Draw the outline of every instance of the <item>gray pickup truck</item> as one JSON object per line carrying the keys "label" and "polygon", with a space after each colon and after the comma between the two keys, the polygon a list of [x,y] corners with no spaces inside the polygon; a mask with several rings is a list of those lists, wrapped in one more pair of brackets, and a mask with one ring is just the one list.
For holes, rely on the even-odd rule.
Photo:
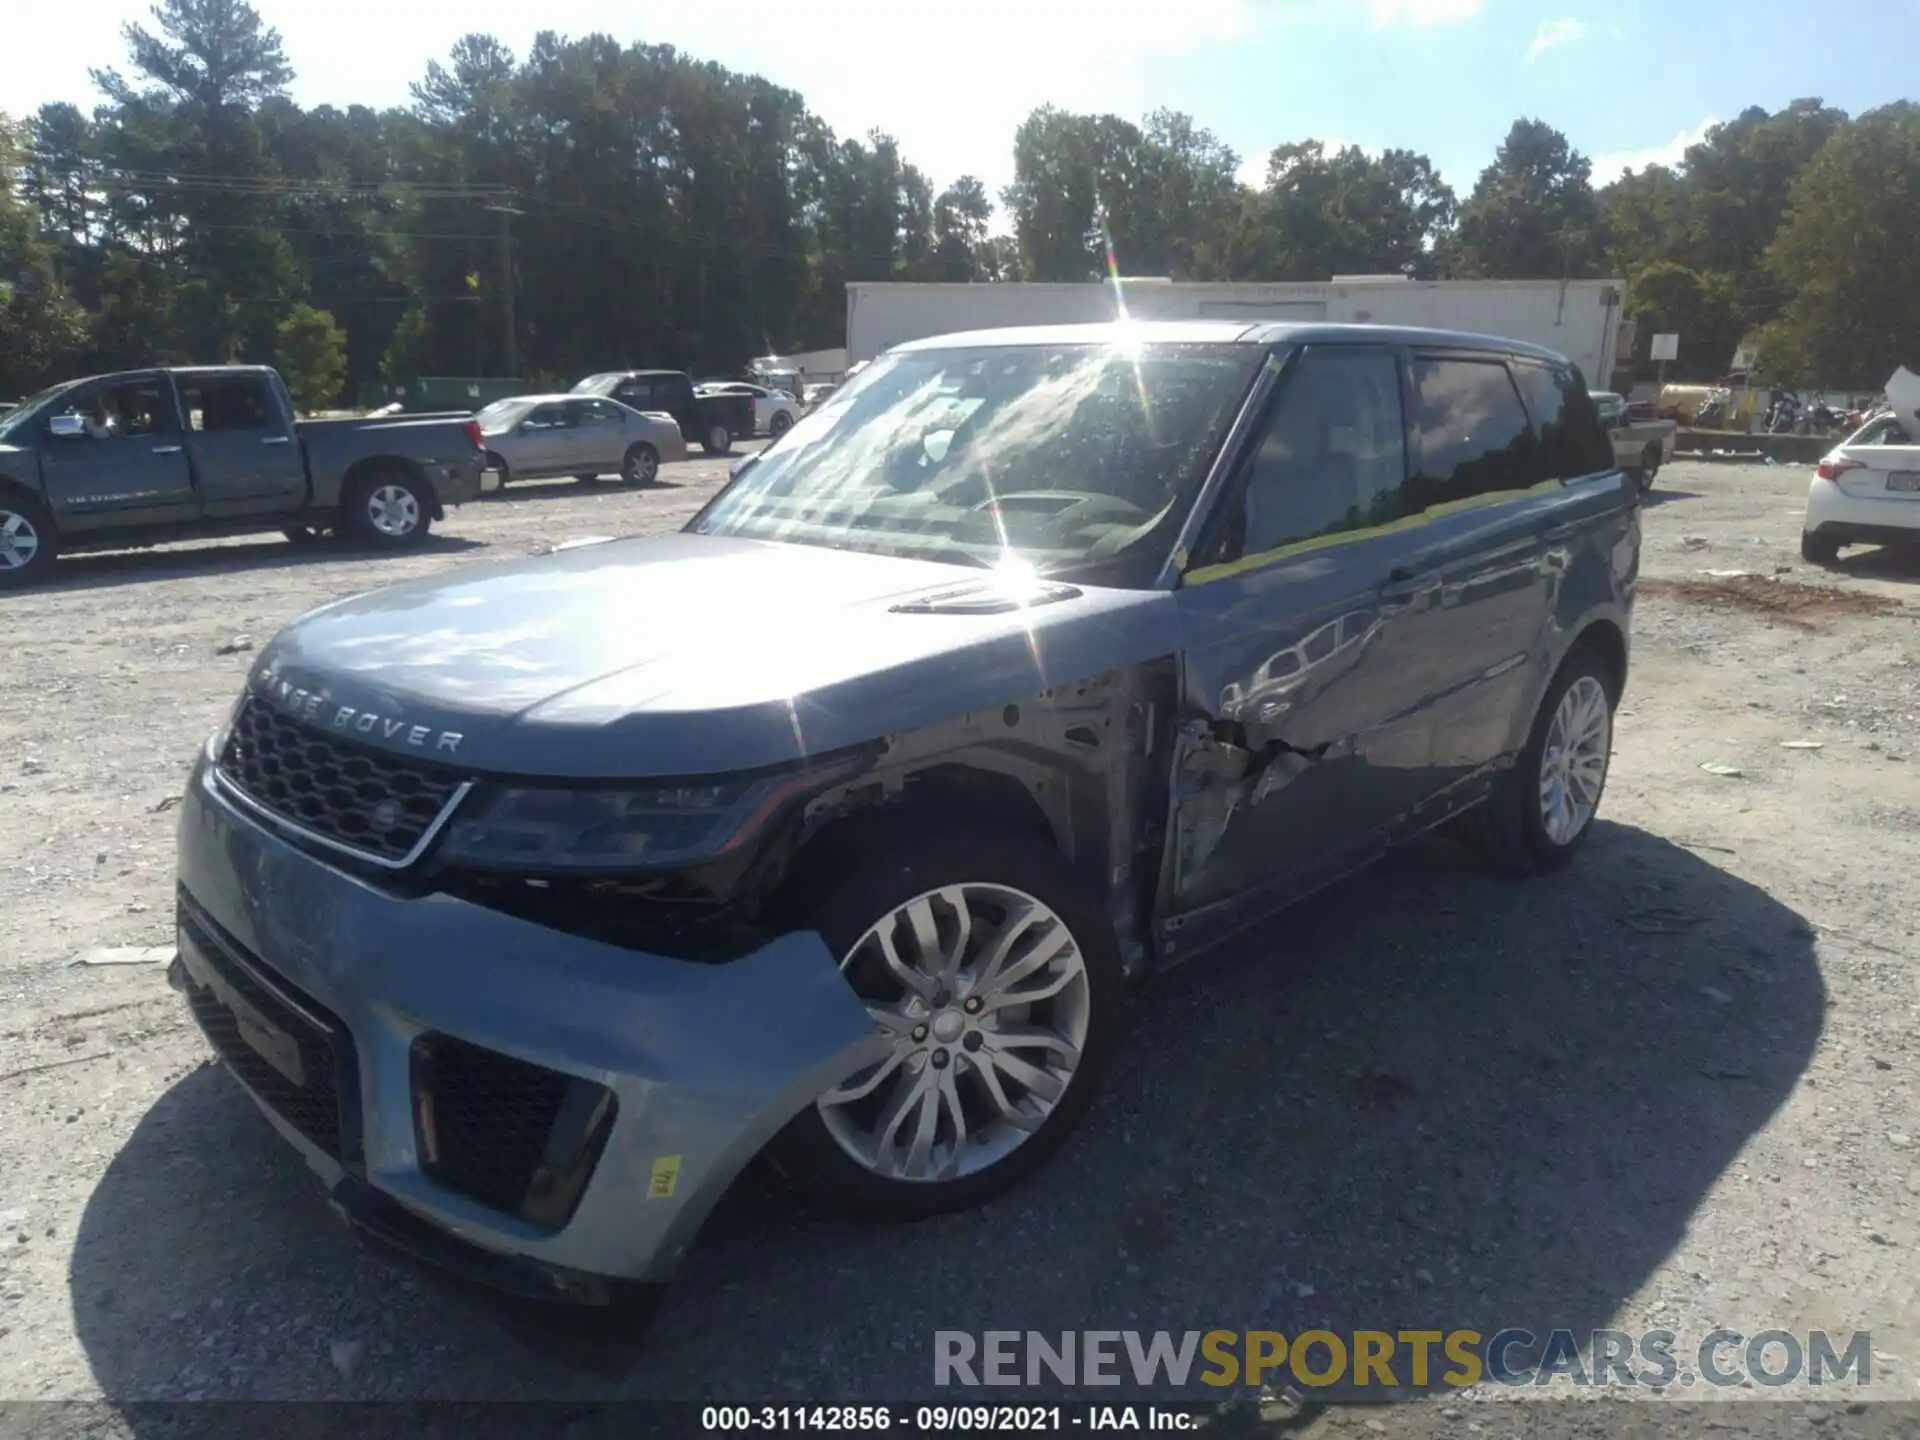
{"label": "gray pickup truck", "polygon": [[276,530],[299,542],[332,530],[353,535],[378,548],[400,549],[419,544],[446,506],[477,498],[482,488],[483,454],[477,425],[463,416],[298,420],[280,375],[267,367],[153,369],[82,378],[50,388],[0,416],[0,587],[29,585],[47,576],[58,553],[141,546],[182,539]]}
{"label": "gray pickup truck", "polygon": [[1595,392],[1592,397],[1601,424],[1610,439],[1616,463],[1634,477],[1642,492],[1651,489],[1659,469],[1675,452],[1677,429],[1675,421],[1660,419],[1641,420],[1633,417],[1626,399],[1615,392]]}

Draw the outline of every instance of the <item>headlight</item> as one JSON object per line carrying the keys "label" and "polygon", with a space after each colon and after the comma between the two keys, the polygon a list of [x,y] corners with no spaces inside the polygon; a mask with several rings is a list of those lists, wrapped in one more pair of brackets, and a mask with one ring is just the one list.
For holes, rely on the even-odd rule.
{"label": "headlight", "polygon": [[664,868],[720,858],[738,851],[793,802],[858,767],[855,761],[773,776],[648,785],[608,785],[591,789],[504,786],[477,793],[450,825],[440,852],[444,859],[485,868],[526,872],[592,872]]}
{"label": "headlight", "polygon": [[250,684],[244,686],[206,742],[206,754],[210,760],[217,760],[226,743],[235,722],[250,693]]}

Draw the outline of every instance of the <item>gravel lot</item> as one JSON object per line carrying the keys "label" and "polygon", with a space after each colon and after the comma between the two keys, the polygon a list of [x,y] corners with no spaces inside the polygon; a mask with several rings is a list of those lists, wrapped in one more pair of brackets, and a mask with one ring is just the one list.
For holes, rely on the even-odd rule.
{"label": "gravel lot", "polygon": [[[724,478],[719,462],[693,461],[648,491],[534,485],[454,514],[427,551],[398,561],[292,548],[275,539],[66,560],[53,588],[1,599],[0,787],[10,821],[0,832],[0,1399],[695,1398],[711,1401],[926,1398],[936,1329],[1573,1328],[1674,1329],[1683,1349],[1716,1326],[1874,1332],[1873,1398],[1920,1402],[1920,883],[1920,561],[1869,551],[1817,575],[1798,560],[1799,468],[1674,463],[1651,508],[1632,678],[1602,824],[1574,867],[1531,886],[1497,883],[1440,840],[1336,889],[1227,952],[1149,984],[1106,1098],[1081,1137],[1037,1180],[980,1213],[892,1229],[810,1214],[769,1178],[755,1174],[727,1201],[643,1348],[586,1350],[536,1334],[524,1318],[363,1253],[330,1216],[307,1172],[216,1067],[156,963],[76,964],[96,946],[169,946],[174,802],[191,754],[235,695],[256,644],[311,605],[388,582],[592,535],[677,526]],[[1308,1410],[1288,1428],[1511,1434],[1519,1417],[1474,1393],[1386,1411]],[[1611,1405],[1564,1405],[1529,1415],[1530,1433],[1618,1433]],[[1822,1435],[1915,1433],[1912,1408],[1834,1409]],[[1790,1432],[1829,1419],[1802,1394],[1717,1427]]]}

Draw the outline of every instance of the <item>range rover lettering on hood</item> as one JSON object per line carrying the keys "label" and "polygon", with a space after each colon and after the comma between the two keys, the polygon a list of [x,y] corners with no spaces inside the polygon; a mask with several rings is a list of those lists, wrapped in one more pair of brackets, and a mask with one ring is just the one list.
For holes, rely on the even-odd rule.
{"label": "range rover lettering on hood", "polygon": [[294,717],[335,731],[380,737],[412,748],[446,754],[456,754],[464,733],[412,724],[357,707],[333,705],[326,693],[296,686],[269,670],[261,675],[258,690]]}

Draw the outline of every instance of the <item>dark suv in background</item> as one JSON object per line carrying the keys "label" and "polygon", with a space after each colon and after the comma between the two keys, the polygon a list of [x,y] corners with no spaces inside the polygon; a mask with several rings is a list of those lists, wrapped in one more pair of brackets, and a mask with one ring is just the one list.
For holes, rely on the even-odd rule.
{"label": "dark suv in background", "polygon": [[1559,355],[1485,337],[1410,330],[1211,322],[988,332],[916,342],[884,355],[736,477],[684,530],[452,573],[334,603],[277,636],[194,769],[180,821],[178,982],[214,1045],[359,1225],[507,1287],[588,1302],[668,1277],[718,1195],[761,1150],[813,1192],[868,1210],[915,1215],[970,1204],[1008,1185],[1059,1146],[1094,1098],[1127,978],[1194,954],[1456,816],[1496,863],[1524,873],[1564,863],[1589,834],[1606,776],[1639,557],[1639,491],[1616,463],[1580,375]]}

